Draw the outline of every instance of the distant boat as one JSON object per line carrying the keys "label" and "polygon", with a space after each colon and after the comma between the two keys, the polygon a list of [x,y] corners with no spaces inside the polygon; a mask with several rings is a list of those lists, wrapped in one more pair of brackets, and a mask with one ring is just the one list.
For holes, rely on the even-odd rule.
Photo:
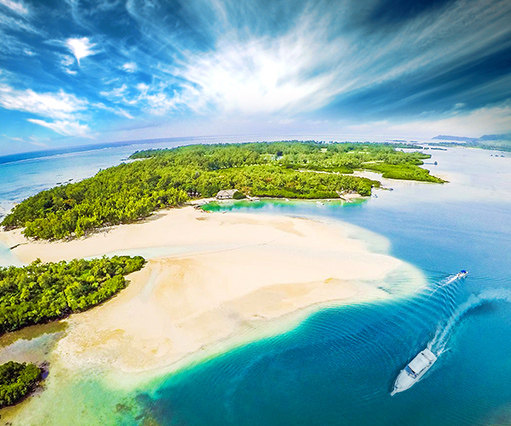
{"label": "distant boat", "polygon": [[392,396],[397,393],[402,392],[410,388],[422,378],[431,367],[437,359],[437,356],[427,348],[426,348],[418,354],[399,374],[396,379],[393,389],[390,395]]}
{"label": "distant boat", "polygon": [[466,277],[468,274],[469,273],[465,270],[461,270],[460,272],[448,279],[446,283],[444,285],[450,284],[451,283],[459,279]]}
{"label": "distant boat", "polygon": [[459,278],[463,278],[467,276],[468,275],[468,271],[464,270],[461,270],[457,275],[456,273],[456,277]]}

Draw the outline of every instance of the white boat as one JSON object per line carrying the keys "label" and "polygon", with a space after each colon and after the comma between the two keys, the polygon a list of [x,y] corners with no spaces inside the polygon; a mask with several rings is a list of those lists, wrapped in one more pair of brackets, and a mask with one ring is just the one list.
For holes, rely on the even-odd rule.
{"label": "white boat", "polygon": [[468,274],[469,273],[465,270],[461,270],[461,271],[449,279],[445,284],[449,284],[459,279],[466,277]]}
{"label": "white boat", "polygon": [[467,276],[468,274],[469,273],[465,270],[461,270],[457,275],[456,273],[456,277],[459,278],[463,278]]}
{"label": "white boat", "polygon": [[397,393],[402,392],[410,388],[422,378],[431,367],[437,359],[437,356],[427,348],[426,348],[418,354],[399,374],[396,379],[391,395],[392,396]]}

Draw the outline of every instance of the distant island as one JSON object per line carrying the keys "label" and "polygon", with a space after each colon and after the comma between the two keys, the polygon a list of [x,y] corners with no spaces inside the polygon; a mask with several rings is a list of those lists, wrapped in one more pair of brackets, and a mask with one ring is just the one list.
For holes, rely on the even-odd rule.
{"label": "distant island", "polygon": [[488,135],[484,135],[478,138],[460,136],[444,135],[439,135],[431,139],[440,141],[435,143],[432,145],[445,146],[460,146],[490,150],[511,151],[511,134],[492,134]]}
{"label": "distant island", "polygon": [[25,236],[39,239],[56,240],[82,236],[86,233],[105,226],[132,222],[148,216],[158,209],[182,205],[192,199],[213,197],[221,190],[236,189],[242,196],[263,197],[278,197],[294,199],[323,199],[340,198],[344,192],[353,192],[365,196],[371,195],[372,188],[380,185],[379,181],[353,175],[354,171],[372,171],[381,173],[384,178],[401,179],[441,183],[445,182],[419,166],[431,156],[420,152],[405,152],[397,149],[417,146],[384,144],[332,143],[300,142],[288,142],[202,145],[185,146],[173,149],[139,151],[133,154],[129,159],[137,160],[100,171],[94,177],[75,183],[69,183],[44,191],[21,202],[0,224],[7,230],[22,228]]}

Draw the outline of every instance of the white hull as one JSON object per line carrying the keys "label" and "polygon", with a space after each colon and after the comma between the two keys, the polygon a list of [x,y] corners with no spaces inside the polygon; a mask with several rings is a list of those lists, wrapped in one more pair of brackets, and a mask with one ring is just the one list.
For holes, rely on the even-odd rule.
{"label": "white hull", "polygon": [[461,271],[449,279],[446,283],[446,284],[450,284],[459,279],[464,278],[468,275],[468,272],[464,271]]}
{"label": "white hull", "polygon": [[430,350],[426,348],[417,355],[399,374],[396,379],[391,395],[392,396],[397,393],[402,392],[410,388],[421,379],[432,366],[437,359],[437,357]]}

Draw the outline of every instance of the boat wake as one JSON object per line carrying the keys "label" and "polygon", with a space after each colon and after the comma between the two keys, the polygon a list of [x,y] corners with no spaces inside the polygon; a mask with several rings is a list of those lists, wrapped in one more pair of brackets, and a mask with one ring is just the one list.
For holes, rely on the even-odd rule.
{"label": "boat wake", "polygon": [[[439,326],[434,336],[423,350],[413,359],[409,363],[399,374],[395,381],[394,386],[390,394],[392,396],[397,393],[405,391],[422,379],[422,378],[437,360],[440,355],[448,350],[447,345],[454,328],[458,323],[468,313],[473,309],[486,303],[497,301],[502,301],[511,302],[511,291],[506,289],[491,289],[483,292],[478,295],[473,294],[463,303],[458,306],[450,316],[448,320],[443,326]],[[443,287],[455,281],[456,280],[446,280]]]}
{"label": "boat wake", "polygon": [[472,294],[467,301],[461,304],[453,313],[445,325],[438,328],[436,334],[427,346],[437,357],[447,350],[446,347],[453,330],[457,323],[468,313],[473,309],[487,303],[495,301],[504,301],[511,302],[511,291],[506,289],[490,289],[492,290],[487,290],[477,295]]}
{"label": "boat wake", "polygon": [[463,270],[459,273],[450,276],[436,283],[429,287],[426,287],[430,297],[434,295],[440,290],[444,290],[447,287],[452,287],[456,290],[462,281],[462,278],[466,278],[467,272]]}

